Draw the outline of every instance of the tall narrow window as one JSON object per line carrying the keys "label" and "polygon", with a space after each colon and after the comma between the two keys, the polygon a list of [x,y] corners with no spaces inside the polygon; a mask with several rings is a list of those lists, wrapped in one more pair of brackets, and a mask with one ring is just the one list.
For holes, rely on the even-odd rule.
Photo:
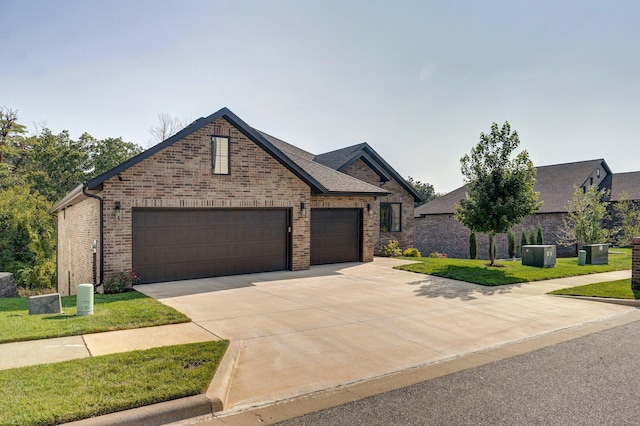
{"label": "tall narrow window", "polygon": [[401,232],[401,203],[380,203],[380,232]]}
{"label": "tall narrow window", "polygon": [[212,173],[216,174],[229,175],[229,138],[220,136],[212,136]]}

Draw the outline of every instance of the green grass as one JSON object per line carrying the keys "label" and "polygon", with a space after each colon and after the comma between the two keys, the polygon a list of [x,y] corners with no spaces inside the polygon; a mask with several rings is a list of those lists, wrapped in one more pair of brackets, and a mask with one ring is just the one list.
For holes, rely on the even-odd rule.
{"label": "green grass", "polygon": [[75,316],[76,310],[76,296],[62,297],[63,314],[28,315],[28,298],[8,298],[0,299],[0,343],[68,336],[124,329],[137,328],[187,322],[191,321],[187,316],[140,293],[134,291],[125,293],[108,295],[96,294],[94,301],[94,315],[79,317]]}
{"label": "green grass", "polygon": [[419,260],[419,263],[399,266],[395,268],[414,272],[443,277],[482,285],[493,286],[535,281],[597,273],[631,269],[631,249],[621,249],[617,248],[609,253],[609,265],[593,265],[577,266],[577,258],[558,258],[554,268],[540,268],[522,265],[520,261],[498,261],[499,267],[487,267],[488,260],[479,260],[444,258],[405,258],[409,260]]}
{"label": "green grass", "polygon": [[53,425],[193,395],[204,393],[228,345],[228,341],[219,341],[158,348],[29,367],[0,371],[0,387],[2,394],[0,401],[0,425]]}
{"label": "green grass", "polygon": [[597,283],[569,288],[567,288],[553,291],[548,294],[593,297],[628,299],[640,299],[640,291],[632,290],[631,285],[631,279],[623,279],[615,281]]}

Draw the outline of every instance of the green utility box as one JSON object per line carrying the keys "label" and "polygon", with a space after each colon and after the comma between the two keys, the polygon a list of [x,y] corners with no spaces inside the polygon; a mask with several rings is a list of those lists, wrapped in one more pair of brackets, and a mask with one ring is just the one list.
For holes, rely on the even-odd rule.
{"label": "green utility box", "polygon": [[522,247],[522,265],[548,268],[549,267],[554,267],[556,263],[556,245],[526,245]]}
{"label": "green utility box", "polygon": [[589,245],[585,245],[581,248],[586,251],[586,264],[608,264],[608,244],[591,244]]}

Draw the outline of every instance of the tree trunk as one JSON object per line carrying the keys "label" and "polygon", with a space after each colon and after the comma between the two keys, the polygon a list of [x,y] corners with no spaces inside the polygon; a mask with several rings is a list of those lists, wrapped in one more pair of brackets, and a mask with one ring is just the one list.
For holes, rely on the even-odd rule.
{"label": "tree trunk", "polygon": [[488,237],[489,235],[489,247],[490,265],[488,266],[495,266],[495,261],[494,263],[495,257],[495,244],[494,246],[495,233],[493,232],[489,232]]}

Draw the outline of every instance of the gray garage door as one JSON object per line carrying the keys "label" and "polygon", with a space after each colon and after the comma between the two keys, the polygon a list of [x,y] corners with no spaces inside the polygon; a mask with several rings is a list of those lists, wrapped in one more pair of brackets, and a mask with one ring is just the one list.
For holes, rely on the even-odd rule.
{"label": "gray garage door", "polygon": [[133,267],[143,283],[147,283],[260,272],[284,270],[289,268],[289,241],[288,230],[289,212],[285,209],[210,209],[206,210],[134,209],[132,229],[132,259]]}
{"label": "gray garage door", "polygon": [[334,263],[361,261],[362,233],[361,228],[361,209],[311,209],[311,265]]}

